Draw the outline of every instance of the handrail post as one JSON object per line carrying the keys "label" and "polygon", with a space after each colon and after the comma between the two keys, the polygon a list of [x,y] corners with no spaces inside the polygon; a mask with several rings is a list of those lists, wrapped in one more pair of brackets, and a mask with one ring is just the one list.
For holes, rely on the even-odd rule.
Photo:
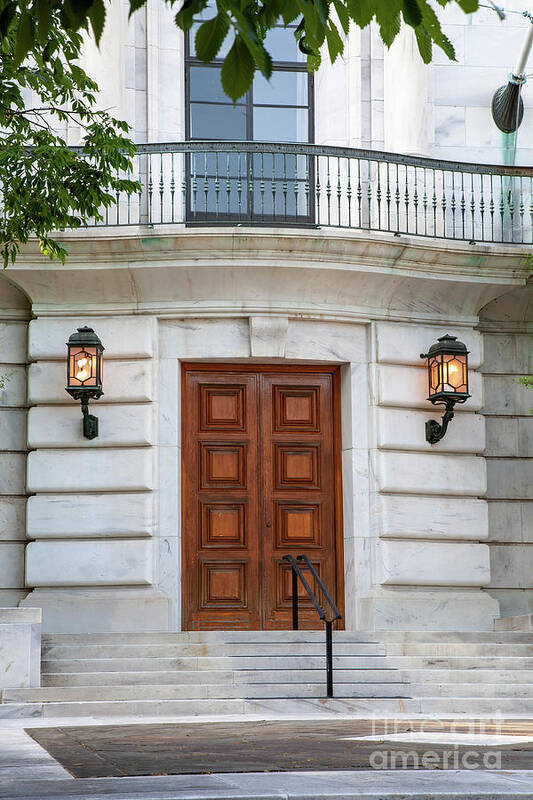
{"label": "handrail post", "polygon": [[293,630],[296,631],[298,630],[298,577],[296,572],[294,568],[292,568],[292,616]]}
{"label": "handrail post", "polygon": [[333,664],[332,641],[332,620],[325,620],[326,638],[326,665],[327,687],[327,698],[333,698]]}

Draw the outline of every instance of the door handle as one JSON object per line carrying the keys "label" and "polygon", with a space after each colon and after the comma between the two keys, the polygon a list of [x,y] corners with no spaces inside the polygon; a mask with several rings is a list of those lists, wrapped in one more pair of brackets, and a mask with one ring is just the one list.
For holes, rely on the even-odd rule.
{"label": "door handle", "polygon": [[271,527],[271,522],[269,521],[266,522],[266,527],[269,528]]}

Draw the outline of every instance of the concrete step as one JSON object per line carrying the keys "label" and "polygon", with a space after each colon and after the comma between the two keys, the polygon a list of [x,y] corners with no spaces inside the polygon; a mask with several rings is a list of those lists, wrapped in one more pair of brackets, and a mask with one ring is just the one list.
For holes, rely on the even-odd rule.
{"label": "concrete step", "polygon": [[[72,672],[112,671],[127,672],[149,671],[194,670],[281,669],[319,669],[324,667],[325,654],[314,656],[241,656],[233,658],[227,657],[144,658],[46,659],[42,661],[42,673],[59,672],[67,673]],[[383,668],[385,659],[383,656],[334,656],[334,664],[340,668]]]}
{"label": "concrete step", "polygon": [[493,698],[497,704],[501,698],[512,698],[533,699],[533,694],[530,685],[521,683],[484,683],[480,681],[476,683],[431,683],[427,682],[417,683],[408,682],[403,685],[405,694],[411,697],[468,698]]}
{"label": "concrete step", "polygon": [[491,642],[479,643],[456,643],[442,642],[436,643],[396,642],[388,642],[386,649],[387,655],[393,656],[398,655],[414,656],[418,655],[427,656],[457,656],[480,657],[484,659],[491,656],[524,657],[533,656],[533,643],[495,643]]}
{"label": "concrete step", "polygon": [[[51,687],[12,689],[4,689],[3,698],[4,703],[92,702],[96,701],[153,700],[204,699],[273,698],[325,697],[326,692],[325,674],[322,679],[312,683],[265,683],[243,684],[237,686],[227,685],[207,684],[199,686],[161,685],[140,685],[73,687]],[[344,683],[336,682],[337,692],[347,697],[391,697],[406,696],[406,684],[398,683],[372,684]]]}
{"label": "concrete step", "polygon": [[376,640],[385,643],[391,642],[450,643],[514,643],[533,643],[533,632],[515,631],[467,631],[463,632],[457,631],[396,631],[386,630],[374,632]]}
{"label": "concrete step", "polygon": [[526,670],[533,669],[533,657],[489,656],[485,658],[460,656],[401,656],[397,655],[386,658],[386,666],[393,666],[403,670],[410,669],[427,669],[427,668],[468,670],[481,668],[486,669],[513,670]]}
{"label": "concrete step", "polygon": [[[160,685],[188,685],[223,684],[227,685],[260,682],[305,683],[323,679],[324,671],[324,663],[319,670],[253,670],[225,671],[179,671],[157,672],[152,671],[136,672],[109,672],[45,673],[42,677],[42,686],[99,686],[122,685],[153,685],[155,682]],[[357,669],[343,670],[335,670],[336,679],[340,681],[359,683],[396,683],[402,679],[400,671],[393,669]]]}
{"label": "concrete step", "polygon": [[470,669],[441,669],[435,668],[427,669],[412,669],[398,670],[405,680],[412,683],[419,683],[444,684],[450,683],[489,684],[503,684],[508,683],[525,684],[525,689],[529,690],[528,684],[533,684],[533,670],[516,670],[484,669],[481,665]]}
{"label": "concrete step", "polygon": [[[66,645],[48,644],[43,651],[45,660],[66,659],[131,658],[162,658],[242,656],[275,656],[279,657],[300,655],[313,656],[323,656],[325,651],[325,640],[321,642],[295,642],[241,643],[223,644],[219,643],[159,644],[89,644]],[[382,656],[387,654],[384,646],[372,643],[348,643],[336,641],[334,645],[334,652],[338,655],[365,656]],[[533,655],[533,644],[530,649]]]}
{"label": "concrete step", "polygon": [[[49,645],[128,644],[152,644],[235,643],[249,644],[250,643],[323,642],[325,638],[324,628],[316,630],[285,631],[281,630],[263,631],[204,631],[170,632],[122,633],[43,634],[42,640],[43,648]],[[333,641],[361,643],[380,643],[381,633],[377,634],[370,632],[333,630]]]}

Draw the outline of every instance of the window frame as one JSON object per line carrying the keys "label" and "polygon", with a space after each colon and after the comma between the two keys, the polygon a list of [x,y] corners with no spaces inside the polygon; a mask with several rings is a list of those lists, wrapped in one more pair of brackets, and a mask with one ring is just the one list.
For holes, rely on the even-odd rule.
{"label": "window frame", "polygon": [[[250,208],[248,200],[245,213],[226,212],[220,220],[217,212],[191,212],[191,154],[187,154],[186,163],[186,225],[225,224],[229,221],[234,222],[270,225],[274,222],[278,224],[301,225],[307,227],[314,224],[314,192],[309,193],[307,214],[279,215],[275,213],[268,215],[262,215]],[[270,108],[307,109],[307,141],[301,141],[302,147],[314,143],[315,130],[314,119],[314,75],[307,70],[306,60],[300,62],[286,61],[273,61],[273,72],[304,73],[307,77],[307,105],[293,104],[253,103],[253,84],[238,104],[244,106],[246,115],[246,138],[241,140],[227,139],[218,141],[262,142],[262,139],[254,139],[253,124],[254,108]],[[208,140],[192,136],[191,125],[191,107],[194,102],[200,105],[226,105],[224,101],[191,101],[191,68],[198,67],[205,69],[220,69],[224,59],[219,57],[208,63],[203,62],[191,54],[190,41],[191,31],[184,35],[185,99],[185,128],[187,141],[217,141],[217,139]],[[304,156],[309,159],[308,173],[310,186],[314,186],[314,162],[311,156]],[[233,105],[228,97],[227,105]]]}

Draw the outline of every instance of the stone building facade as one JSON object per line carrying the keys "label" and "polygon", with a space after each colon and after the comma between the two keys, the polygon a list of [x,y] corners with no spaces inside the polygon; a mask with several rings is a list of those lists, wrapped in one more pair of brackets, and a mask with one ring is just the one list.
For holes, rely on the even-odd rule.
{"label": "stone building facade", "polygon": [[[45,632],[176,631],[191,624],[184,607],[197,588],[200,606],[217,610],[220,563],[235,577],[233,606],[246,604],[266,582],[261,557],[255,579],[226,559],[191,578],[197,556],[183,558],[193,532],[183,510],[188,502],[217,503],[190,495],[191,478],[181,470],[195,417],[184,391],[186,368],[209,369],[206,391],[220,379],[229,397],[245,376],[293,376],[293,399],[311,396],[321,375],[335,375],[330,410],[334,456],[325,466],[336,471],[336,483],[328,501],[291,495],[291,513],[308,513],[300,542],[315,525],[310,506],[323,516],[326,501],[334,504],[336,586],[347,629],[492,630],[495,617],[531,612],[533,568],[533,398],[515,380],[533,364],[533,303],[525,239],[503,244],[376,231],[359,227],[234,224],[230,220],[199,226],[175,222],[105,226],[58,234],[70,252],[65,267],[46,261],[31,244],[0,277],[0,374],[7,378],[0,392],[0,605],[42,607]],[[519,17],[500,25],[486,10],[471,19],[451,10],[445,23],[458,51],[458,63],[423,67],[406,34],[385,54],[374,29],[351,33],[344,60],[317,73],[313,89],[314,143],[485,163],[508,163],[515,146],[493,127],[488,109],[492,91],[504,81],[523,28]],[[137,142],[180,142],[186,138],[184,45],[163,4],[153,0],[127,24],[121,3],[113,3],[101,55],[88,49],[87,64],[102,87],[102,104],[131,121]],[[433,446],[425,440],[425,422],[440,413],[427,402],[427,376],[420,356],[444,332],[458,336],[470,350],[471,399],[459,409],[444,440]],[[65,392],[65,342],[82,324],[93,327],[105,345],[104,396],[94,406],[101,434],[90,442],[82,436],[80,408]],[[294,450],[283,455],[283,439],[272,440],[287,482],[297,489],[326,477],[312,454],[307,478],[301,452],[315,453],[318,422],[301,438],[294,427],[287,441]],[[220,498],[260,549],[270,536],[281,536],[284,509],[274,521],[246,516],[252,501],[230,491]],[[516,163],[531,164],[528,117],[533,110],[525,87],[526,118],[516,144]],[[205,441],[227,450],[221,427],[215,426]],[[232,452],[252,453],[252,444],[235,433]],[[215,456],[207,454],[206,467],[216,496]],[[266,414],[257,416],[259,441],[266,440]],[[218,506],[215,537],[225,534]],[[303,470],[296,484],[288,463]]]}

